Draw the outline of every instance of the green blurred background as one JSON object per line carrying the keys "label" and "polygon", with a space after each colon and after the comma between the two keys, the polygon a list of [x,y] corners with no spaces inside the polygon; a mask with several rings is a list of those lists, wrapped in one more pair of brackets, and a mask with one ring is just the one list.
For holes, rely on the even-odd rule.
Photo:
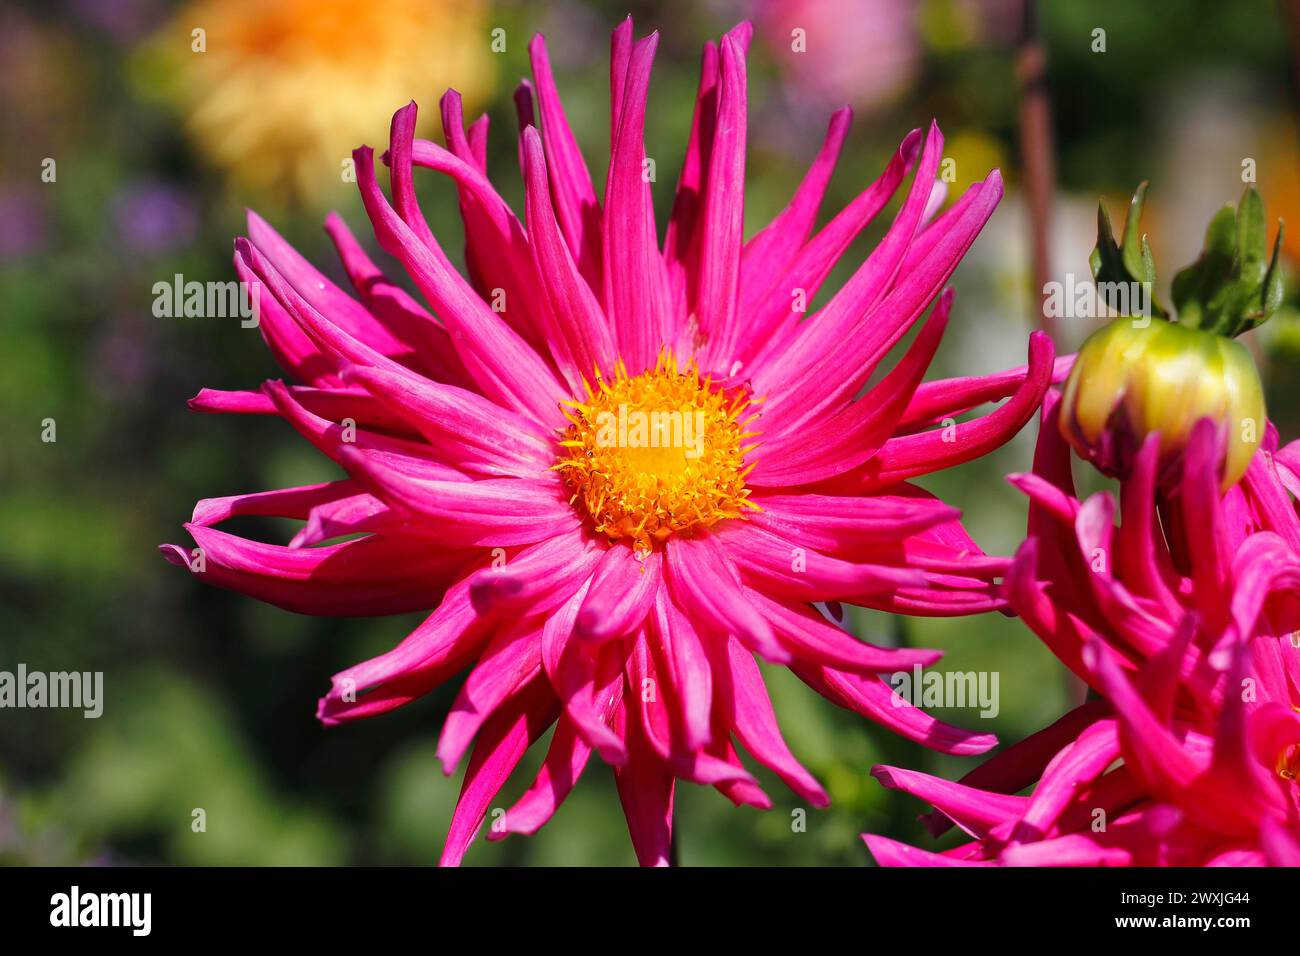
{"label": "green blurred background", "polygon": [[[956,277],[957,306],[932,376],[986,373],[1022,363],[1034,312],[1019,158],[1018,0],[605,2],[335,4],[272,0],[175,5],[155,0],[50,0],[5,4],[0,24],[0,669],[104,671],[105,712],[0,710],[0,863],[429,864],[436,859],[460,782],[437,770],[434,742],[455,685],[379,719],[325,731],[313,713],[334,672],[394,645],[422,616],[347,621],[301,617],[199,583],[159,558],[157,543],[184,540],[180,525],[200,498],[330,479],[334,469],[277,419],[193,415],[184,402],[201,387],[252,388],[279,374],[256,332],[227,319],[153,317],[155,281],[232,279],[231,245],[246,205],[260,210],[307,255],[342,280],[319,222],[336,208],[369,244],[369,227],[340,165],[361,137],[380,147],[391,111],[413,97],[431,121],[447,84],[491,116],[490,171],[516,209],[521,195],[510,93],[527,70],[527,39],[545,31],[567,110],[601,188],[607,151],[608,32],[630,7],[639,33],[661,30],[647,134],[662,225],[690,120],[701,44],[746,16],[758,24],[751,59],[747,229],[751,234],[783,206],[820,143],[830,111],[848,101],[857,118],[823,210],[823,221],[873,179],[905,132],[935,116],[944,129],[959,188],[1000,165],[1009,193]],[[1164,277],[1194,258],[1208,216],[1242,191],[1242,161],[1253,158],[1268,211],[1300,225],[1300,163],[1287,6],[1259,0],[1146,4],[1107,0],[1042,4],[1058,170],[1052,230],[1053,275],[1086,274],[1098,196],[1119,207],[1138,180],[1152,180],[1147,226]],[[857,833],[868,830],[928,844],[915,818],[923,807],[874,783],[868,768],[885,761],[956,777],[975,762],[931,754],[823,701],[782,669],[766,669],[787,741],[833,794],[830,811],[808,810],[806,832],[791,832],[797,798],[767,775],[775,810],[736,809],[714,791],[679,785],[677,823],[683,864],[867,864]],[[1002,711],[986,722],[971,710],[940,715],[1012,741],[1049,723],[1069,705],[1064,672],[1025,627],[999,615],[941,622],[861,613],[852,622],[864,638],[947,649],[942,669],[999,671]],[[538,836],[473,845],[469,864],[631,864],[633,857],[610,773],[595,760],[575,792]],[[966,511],[971,532],[988,551],[1010,552],[1023,534],[1024,504],[1000,476],[1029,467],[1035,424],[997,454],[926,483]],[[1292,308],[1252,337],[1283,438],[1297,436],[1300,323]],[[449,251],[461,252],[454,190],[430,175],[420,180],[425,213]],[[880,234],[872,228],[827,285],[842,282]],[[506,806],[530,780],[539,746],[498,802]],[[254,520],[240,530],[284,542],[290,529]],[[1073,349],[1090,328],[1064,319],[1058,344]],[[807,29],[809,54],[791,55],[793,26]],[[207,832],[191,832],[191,810],[206,810]],[[42,442],[43,420],[56,420],[57,442]],[[194,28],[205,30],[207,51],[193,52]]]}

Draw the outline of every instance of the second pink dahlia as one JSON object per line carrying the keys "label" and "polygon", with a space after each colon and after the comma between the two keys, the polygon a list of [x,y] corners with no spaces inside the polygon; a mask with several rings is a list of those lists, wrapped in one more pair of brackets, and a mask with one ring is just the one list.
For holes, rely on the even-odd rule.
{"label": "second pink dahlia", "polygon": [[1062,402],[1053,392],[1045,404],[1034,472],[1011,479],[1030,497],[1029,534],[1006,578],[1011,606],[1066,666],[1089,685],[1094,697],[1041,731],[999,753],[957,783],[889,766],[874,770],[884,785],[919,796],[936,808],[926,821],[936,834],[955,824],[973,839],[940,854],[871,834],[864,839],[882,865],[1143,866],[1300,866],[1300,510],[1300,444],[1280,448],[1272,425],[1240,483],[1221,493],[1222,438],[1208,418],[1193,427],[1177,486],[1159,489],[1160,433],[1152,433],[1139,448],[1132,475],[1123,482],[1119,508],[1107,492],[1078,501],[1071,480],[1069,451],[1056,422]]}

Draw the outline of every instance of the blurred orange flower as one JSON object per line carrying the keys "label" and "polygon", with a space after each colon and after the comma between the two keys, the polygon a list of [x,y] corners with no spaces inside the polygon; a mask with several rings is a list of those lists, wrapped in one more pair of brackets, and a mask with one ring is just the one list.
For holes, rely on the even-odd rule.
{"label": "blurred orange flower", "polygon": [[[208,160],[228,173],[235,188],[264,201],[271,198],[311,200],[344,181],[353,147],[384,139],[386,116],[412,98],[439,95],[454,78],[463,97],[471,105],[488,95],[494,79],[484,5],[480,0],[375,0],[363,4],[347,0],[200,0],[183,7],[153,44],[167,66],[172,96],[187,114],[187,130]],[[436,111],[431,111],[430,127],[437,128]]]}
{"label": "blurred orange flower", "polygon": [[1300,131],[1294,123],[1280,122],[1273,127],[1272,134],[1265,143],[1259,177],[1261,193],[1268,202],[1271,222],[1270,243],[1279,219],[1286,223],[1283,239],[1283,253],[1295,264],[1300,265]]}

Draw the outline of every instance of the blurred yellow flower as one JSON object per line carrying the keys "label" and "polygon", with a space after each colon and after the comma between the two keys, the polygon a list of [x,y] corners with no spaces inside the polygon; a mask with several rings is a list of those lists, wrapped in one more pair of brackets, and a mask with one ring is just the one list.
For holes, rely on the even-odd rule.
{"label": "blurred yellow flower", "polygon": [[[484,3],[477,0],[201,0],[183,7],[154,44],[167,66],[172,94],[187,114],[187,129],[208,160],[228,173],[235,188],[263,199],[313,199],[352,177],[345,174],[353,147],[386,139],[388,115],[411,99],[436,99],[453,80],[469,106],[486,97],[495,77]],[[429,128],[438,129],[437,110],[423,114]]]}
{"label": "blurred yellow flower", "polygon": [[[1000,142],[990,134],[974,128],[967,128],[957,132],[947,141],[940,173],[941,179],[947,183],[947,201],[951,203],[961,196],[970,185],[981,180],[988,169],[999,168],[1005,171],[1011,167],[1010,158]],[[1008,173],[1008,183],[1014,182]]]}

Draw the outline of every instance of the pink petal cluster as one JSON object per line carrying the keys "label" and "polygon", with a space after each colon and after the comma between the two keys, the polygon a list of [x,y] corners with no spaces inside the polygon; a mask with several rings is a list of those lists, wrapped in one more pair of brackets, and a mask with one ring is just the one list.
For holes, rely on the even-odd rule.
{"label": "pink petal cluster", "polygon": [[1149,436],[1121,490],[1118,527],[1114,498],[1101,492],[1079,502],[1072,486],[1069,452],[1057,425],[1058,398],[1052,393],[1046,401],[1033,473],[1010,479],[1030,498],[1029,532],[1005,580],[1010,604],[1062,662],[1087,683],[1094,697],[1052,725],[994,756],[957,783],[884,766],[873,771],[886,786],[919,796],[937,809],[925,819],[935,836],[955,823],[974,839],[942,854],[925,851],[879,836],[864,837],[875,858],[884,865],[1103,865],[1107,866],[1300,865],[1300,516],[1300,442],[1280,449],[1272,426],[1241,483],[1220,494],[1216,429],[1208,420],[1195,426],[1178,485],[1165,493],[1157,485],[1158,435]]}
{"label": "pink petal cluster", "polygon": [[[347,473],[342,481],[200,501],[187,528],[198,549],[164,545],[164,554],[208,581],[301,613],[370,616],[432,608],[428,618],[392,651],[338,673],[318,712],[328,725],[389,712],[468,672],[441,732],[438,754],[448,774],[473,747],[442,861],[458,864],[524,751],[555,725],[542,771],[490,836],[533,832],[554,814],[596,751],[614,770],[638,859],[649,865],[669,860],[675,779],[713,786],[737,804],[771,805],[740,757],[741,747],[815,806],[828,796],[784,744],[755,657],[789,667],[819,693],[912,739],[948,753],[983,753],[996,741],[893,705],[881,674],[935,661],[937,651],[878,648],[855,640],[812,606],[837,600],[898,612],[951,616],[1004,607],[996,585],[1009,561],[983,555],[949,508],[908,480],[977,457],[1007,440],[1031,417],[1055,372],[1050,341],[1034,336],[1027,366],[997,376],[920,384],[948,319],[952,294],[939,292],[1001,197],[996,171],[937,216],[942,138],[936,126],[909,134],[880,177],[818,230],[814,221],[850,122],[847,109],[836,113],[814,163],[782,214],[747,241],[743,239],[747,23],[706,47],[690,138],[664,242],[658,242],[642,132],[656,35],[635,42],[629,19],[612,36],[611,158],[600,198],[562,110],[541,36],[531,46],[534,80],[519,87],[519,157],[527,197],[522,223],[487,178],[485,116],[465,129],[455,93],[441,101],[446,145],[414,139],[415,104],[396,112],[387,154],[392,196],[381,192],[370,148],[356,150],[358,185],[379,246],[402,266],[426,302],[420,303],[379,269],[336,215],[325,224],[356,294],[339,289],[254,214],[234,256],[239,277],[260,287],[260,331],[295,385],[272,382],[253,392],[202,391],[191,404],[201,411],[278,415]],[[666,352],[716,386],[754,397],[761,443],[744,458],[754,511],[641,552],[595,531],[555,468],[564,402],[583,395],[591,375],[643,374]],[[413,188],[413,167],[433,169],[455,182],[464,223],[468,279],[458,273],[424,219]],[[915,170],[886,236],[844,286],[806,320],[794,305],[799,291],[810,301],[853,240]],[[243,539],[215,527],[236,515],[276,515],[306,522],[287,547]],[[863,395],[864,387],[938,296],[938,303],[901,359]],[[941,420],[1009,396],[987,416],[936,429]]]}

